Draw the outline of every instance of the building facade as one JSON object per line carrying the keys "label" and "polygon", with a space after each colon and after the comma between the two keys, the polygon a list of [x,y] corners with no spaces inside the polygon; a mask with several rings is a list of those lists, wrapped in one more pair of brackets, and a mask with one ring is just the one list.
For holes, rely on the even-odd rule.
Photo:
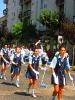
{"label": "building facade", "polygon": [[5,30],[3,29],[6,29],[6,25],[5,20],[6,22],[6,17],[4,16],[0,18],[0,31],[1,33]]}
{"label": "building facade", "polygon": [[6,3],[7,14],[6,12],[7,22],[7,28],[9,32],[10,32],[13,24],[20,21],[18,15],[19,17],[19,13],[21,10],[20,4],[19,0],[4,0],[5,5]]}
{"label": "building facade", "polygon": [[50,10],[55,10],[60,12],[61,13],[61,17],[65,17],[64,16],[70,20],[73,21],[75,20],[75,0],[4,0],[4,4],[5,2],[7,6],[6,5],[6,9],[5,13],[7,16],[7,27],[8,31],[11,31],[12,25],[17,22],[22,20],[23,16],[24,17],[28,18],[28,20],[32,20],[32,23],[36,24],[38,30],[42,30],[44,29],[43,27],[37,20],[42,9],[46,8]]}
{"label": "building facade", "polygon": [[64,0],[64,5],[65,3],[64,8],[64,12],[66,17],[73,22],[75,17],[75,0]]}

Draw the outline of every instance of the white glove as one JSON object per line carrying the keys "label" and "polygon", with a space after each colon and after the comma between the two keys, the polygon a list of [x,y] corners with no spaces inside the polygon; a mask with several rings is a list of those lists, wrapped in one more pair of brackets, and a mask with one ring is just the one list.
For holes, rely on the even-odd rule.
{"label": "white glove", "polygon": [[17,66],[19,64],[17,63],[13,64]]}
{"label": "white glove", "polygon": [[7,66],[8,68],[12,66],[11,65],[10,62]]}
{"label": "white glove", "polygon": [[43,68],[42,66],[41,70],[46,71],[48,69],[45,67]]}
{"label": "white glove", "polygon": [[7,63],[5,64],[9,64],[9,63],[5,58],[4,61]]}
{"label": "white glove", "polygon": [[36,79],[38,79],[39,78],[39,74],[36,74]]}
{"label": "white glove", "polygon": [[6,64],[9,64],[8,60],[7,62],[6,60]]}
{"label": "white glove", "polygon": [[22,63],[25,65],[25,62]]}
{"label": "white glove", "polygon": [[32,69],[33,71],[36,75],[36,79],[38,79],[39,75],[38,77],[39,73],[39,72],[34,69]]}
{"label": "white glove", "polygon": [[35,74],[39,75],[39,72],[34,69],[32,69]]}
{"label": "white glove", "polygon": [[73,80],[73,78],[69,72],[69,77],[72,82]]}
{"label": "white glove", "polygon": [[17,63],[16,63],[13,61],[10,63],[13,64],[17,66],[19,64]]}
{"label": "white glove", "polygon": [[58,77],[58,75],[57,77],[55,73],[53,73],[54,81],[55,84],[59,84]]}
{"label": "white glove", "polygon": [[36,45],[38,44],[42,42],[40,40],[36,42],[35,45]]}

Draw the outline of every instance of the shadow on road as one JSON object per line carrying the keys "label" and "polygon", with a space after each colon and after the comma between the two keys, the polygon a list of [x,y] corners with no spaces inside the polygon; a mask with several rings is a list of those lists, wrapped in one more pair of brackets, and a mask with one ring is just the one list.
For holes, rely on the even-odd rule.
{"label": "shadow on road", "polygon": [[17,86],[13,83],[5,82],[0,83],[2,84],[11,86],[12,85],[13,86]]}
{"label": "shadow on road", "polygon": [[31,94],[27,94],[26,92],[15,92],[14,94],[26,96],[31,96]]}

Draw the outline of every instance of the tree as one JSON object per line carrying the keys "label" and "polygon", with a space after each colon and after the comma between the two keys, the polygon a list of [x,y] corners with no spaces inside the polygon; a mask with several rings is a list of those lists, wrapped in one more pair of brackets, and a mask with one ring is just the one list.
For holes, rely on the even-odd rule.
{"label": "tree", "polygon": [[30,22],[29,19],[24,18],[22,21],[23,22],[19,22],[13,25],[12,28],[12,36],[13,36],[15,40],[19,41],[21,43],[26,43],[30,41],[32,41],[37,38],[38,38],[37,30],[36,29],[36,25],[32,24],[31,20]]}
{"label": "tree", "polygon": [[36,25],[31,23],[33,22],[28,19],[24,18],[23,23],[23,28],[21,41],[22,39],[25,43],[26,40],[26,42],[35,41],[33,40],[38,38],[37,30],[36,29]]}
{"label": "tree", "polygon": [[22,36],[23,23],[21,22],[17,22],[19,23],[15,23],[12,27],[11,33],[15,40],[16,39],[18,42]]}
{"label": "tree", "polygon": [[[55,11],[50,11],[47,9],[43,9],[45,10],[42,10],[39,16],[39,19],[38,19],[40,23],[44,25],[45,27],[46,25],[46,28],[52,31],[52,32],[57,30],[59,25],[59,14]],[[51,33],[50,35],[52,35]]]}
{"label": "tree", "polygon": [[15,23],[12,27],[12,31],[11,32],[14,37],[14,38],[19,39],[17,38],[21,38],[22,34],[23,24],[22,22],[17,22],[19,23]]}
{"label": "tree", "polygon": [[7,42],[7,36],[8,36],[6,28],[7,22],[6,20],[3,20],[0,27],[0,43],[2,44]]}

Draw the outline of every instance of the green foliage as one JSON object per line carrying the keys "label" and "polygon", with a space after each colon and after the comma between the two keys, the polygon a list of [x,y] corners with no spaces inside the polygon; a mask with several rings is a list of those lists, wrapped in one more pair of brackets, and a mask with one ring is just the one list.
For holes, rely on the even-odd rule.
{"label": "green foliage", "polygon": [[31,23],[33,22],[31,21],[30,20],[25,18],[23,21],[23,31],[21,41],[25,41],[28,42],[33,40],[37,38],[38,37],[36,31],[36,25]]}
{"label": "green foliage", "polygon": [[12,31],[11,32],[14,37],[16,37],[16,38],[21,36],[22,35],[23,23],[21,22],[19,22],[15,24],[12,26]]}
{"label": "green foliage", "polygon": [[45,9],[41,11],[39,18],[39,22],[44,25],[48,28],[51,29],[55,29],[53,30],[57,29],[59,22],[59,14],[55,11],[50,11],[47,9]]}
{"label": "green foliage", "polygon": [[21,43],[25,43],[34,39],[37,38],[36,29],[36,25],[32,24],[32,22],[28,19],[24,18],[26,19],[23,19],[23,22],[19,22],[13,25],[12,30],[12,34],[13,38],[17,40],[17,41]]}
{"label": "green foliage", "polygon": [[0,30],[0,39],[3,35],[3,34]]}

